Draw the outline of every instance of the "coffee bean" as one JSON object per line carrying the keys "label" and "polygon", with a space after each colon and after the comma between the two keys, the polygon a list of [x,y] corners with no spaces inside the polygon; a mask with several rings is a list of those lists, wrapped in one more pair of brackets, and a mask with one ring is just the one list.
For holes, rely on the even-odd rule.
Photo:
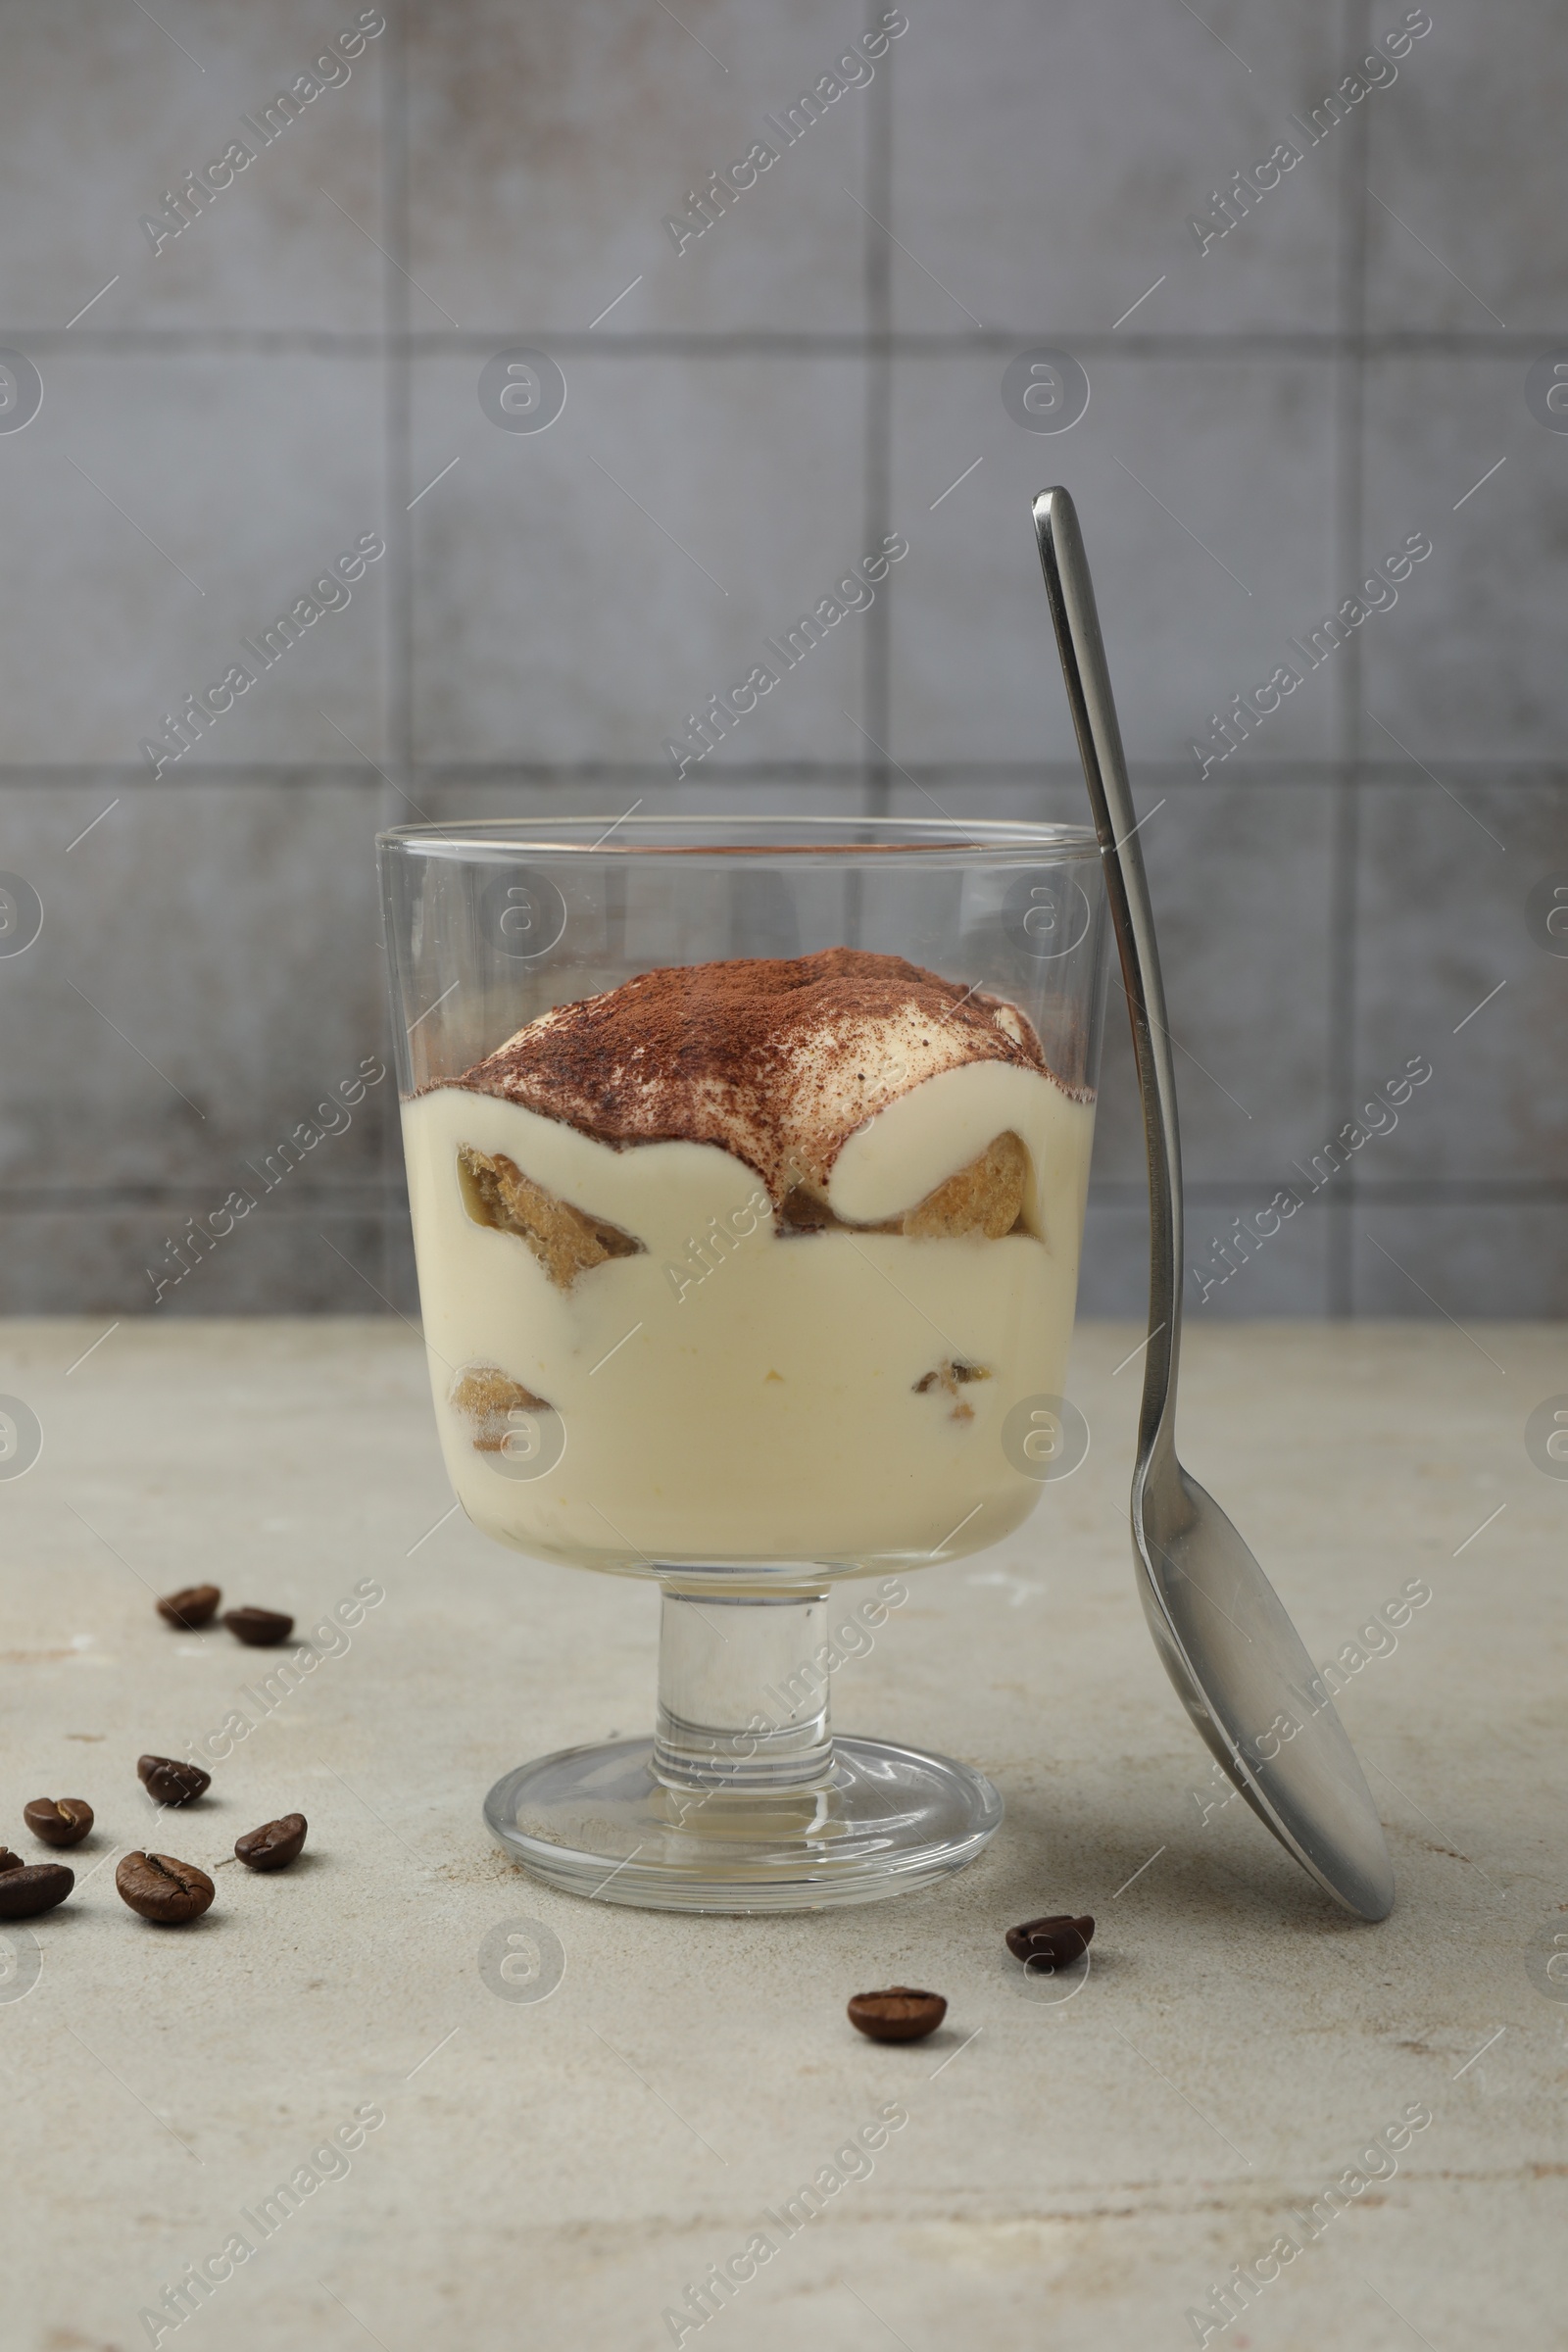
{"label": "coffee bean", "polygon": [[295,1813],[268,1823],[237,1839],[234,1849],[236,1857],[253,1870],[271,1871],[285,1867],[297,1857],[303,1846],[308,1827],[305,1816]]}
{"label": "coffee bean", "polygon": [[4,1846],[0,1846],[0,1875],[25,1867],[23,1858]]}
{"label": "coffee bean", "polygon": [[212,1879],[195,1866],[167,1855],[136,1851],[125,1854],[116,1872],[116,1887],[124,1902],[142,1917],[161,1924],[183,1924],[203,1914],[213,1902],[216,1890]]}
{"label": "coffee bean", "polygon": [[884,2042],[909,2041],[924,2037],[941,2025],[948,2007],[945,1997],[929,1991],[897,1985],[885,1989],[854,1996],[848,2004],[849,2020],[858,2030],[876,2040]]}
{"label": "coffee bean", "polygon": [[144,1754],[138,1759],[137,1772],[149,1794],[160,1803],[171,1805],[184,1804],[201,1795],[210,1785],[211,1775],[202,1768],[182,1760]]}
{"label": "coffee bean", "polygon": [[74,1846],[86,1837],[93,1827],[94,1816],[91,1806],[81,1799],[40,1800],[29,1802],[24,1809],[24,1817],[27,1827],[36,1836],[54,1848]]}
{"label": "coffee bean", "polygon": [[19,1919],[30,1917],[54,1907],[69,1895],[74,1884],[74,1872],[68,1867],[58,1864],[43,1864],[13,1869],[0,1876],[0,1919]]}
{"label": "coffee bean", "polygon": [[292,1616],[252,1606],[230,1609],[224,1614],[223,1622],[238,1639],[249,1645],[268,1646],[279,1643],[288,1638],[294,1623]]}
{"label": "coffee bean", "polygon": [[202,1584],[183,1589],[157,1600],[158,1613],[170,1624],[181,1630],[196,1630],[210,1623],[221,1600],[220,1589],[212,1584]]}
{"label": "coffee bean", "polygon": [[1036,1965],[1037,1972],[1071,1965],[1085,1953],[1096,1930],[1092,1916],[1047,1915],[1008,1930],[1004,1936],[1008,1950],[1022,1962]]}

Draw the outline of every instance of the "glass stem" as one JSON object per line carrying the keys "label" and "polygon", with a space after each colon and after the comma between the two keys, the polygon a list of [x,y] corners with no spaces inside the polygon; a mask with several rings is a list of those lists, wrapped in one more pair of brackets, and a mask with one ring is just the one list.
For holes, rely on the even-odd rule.
{"label": "glass stem", "polygon": [[828,1677],[815,1656],[827,1642],[827,1592],[751,1598],[662,1589],[658,1721],[652,1769],[666,1786],[767,1793],[823,1785],[832,1770]]}

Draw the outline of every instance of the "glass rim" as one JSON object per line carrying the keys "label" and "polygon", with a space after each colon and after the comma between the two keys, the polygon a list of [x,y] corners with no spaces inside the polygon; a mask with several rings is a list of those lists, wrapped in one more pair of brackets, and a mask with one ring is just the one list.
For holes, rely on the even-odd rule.
{"label": "glass rim", "polygon": [[[738,811],[554,817],[505,817],[400,825],[376,833],[377,850],[460,859],[510,851],[562,858],[730,856],[819,857],[830,861],[940,850],[964,862],[987,863],[1002,855],[1049,854],[1053,862],[1098,858],[1100,846],[1092,826],[1030,820],[973,820],[843,815],[758,815]],[[694,833],[712,838],[677,838]]]}

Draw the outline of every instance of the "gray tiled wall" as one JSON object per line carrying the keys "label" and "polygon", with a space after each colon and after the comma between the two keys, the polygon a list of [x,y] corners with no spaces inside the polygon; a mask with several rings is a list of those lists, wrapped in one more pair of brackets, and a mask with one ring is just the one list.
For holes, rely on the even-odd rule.
{"label": "gray tiled wall", "polygon": [[[1028,495],[1054,478],[1073,488],[1094,555],[1161,926],[1183,1091],[1198,1314],[1568,1312],[1568,1096],[1561,1044],[1568,969],[1527,927],[1531,887],[1568,865],[1567,443],[1526,405],[1526,370],[1567,341],[1568,44],[1560,6],[1443,0],[1396,66],[1311,145],[1298,124],[1406,11],[1276,0],[907,0],[907,30],[704,235],[679,252],[662,224],[881,17],[843,0],[433,0],[399,11],[201,215],[157,253],[138,220],[297,79],[359,14],[289,0],[163,0],[154,14],[82,0],[18,0],[6,17],[0,119],[0,344],[39,369],[43,408],[0,445],[7,622],[0,636],[0,865],[38,893],[42,933],[1,967],[0,1223],[11,1310],[148,1311],[169,1245],[386,1040],[370,837],[398,817],[666,803],[1080,815],[1083,806],[1028,526]],[[155,1311],[413,1309],[394,1108],[387,1082]],[[849,563],[896,528],[911,546],[870,612],[853,618],[679,786],[662,740]],[[183,760],[154,779],[139,741],[365,531],[387,553]],[[1108,1036],[1084,1302],[1136,1312],[1144,1284],[1141,1142],[1122,1024]],[[1192,739],[1411,533],[1432,555],[1230,758],[1200,773]],[[1375,1084],[1417,1055],[1433,1068],[1399,1117],[1226,1282],[1215,1246],[1294,1181]],[[500,432],[475,398],[484,360],[517,343],[554,355],[569,397],[548,433]],[[1037,344],[1067,349],[1089,373],[1089,410],[1061,436],[1023,430],[999,394],[1006,362]],[[1286,138],[1301,160],[1203,251],[1189,220]]]}

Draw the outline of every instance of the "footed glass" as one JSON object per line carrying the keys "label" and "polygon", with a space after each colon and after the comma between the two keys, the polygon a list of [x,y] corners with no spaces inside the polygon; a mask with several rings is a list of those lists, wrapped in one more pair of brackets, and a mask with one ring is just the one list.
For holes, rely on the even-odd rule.
{"label": "footed glass", "polygon": [[1002,1541],[1080,1458],[1086,1433],[1064,1395],[1093,1127],[1106,936],[1099,850],[1088,828],[889,819],[637,817],[400,827],[379,839],[411,1204],[436,1421],[457,1498],[479,1529],[526,1554],[659,1583],[662,1595],[658,1709],[652,1736],[557,1751],[507,1772],[484,1803],[490,1830],[529,1869],[563,1889],[654,1908],[753,1912],[870,1900],[922,1885],[975,1857],[1000,1824],[1003,1801],[983,1775],[956,1759],[830,1731],[833,1675],[896,1630],[909,1572]]}

